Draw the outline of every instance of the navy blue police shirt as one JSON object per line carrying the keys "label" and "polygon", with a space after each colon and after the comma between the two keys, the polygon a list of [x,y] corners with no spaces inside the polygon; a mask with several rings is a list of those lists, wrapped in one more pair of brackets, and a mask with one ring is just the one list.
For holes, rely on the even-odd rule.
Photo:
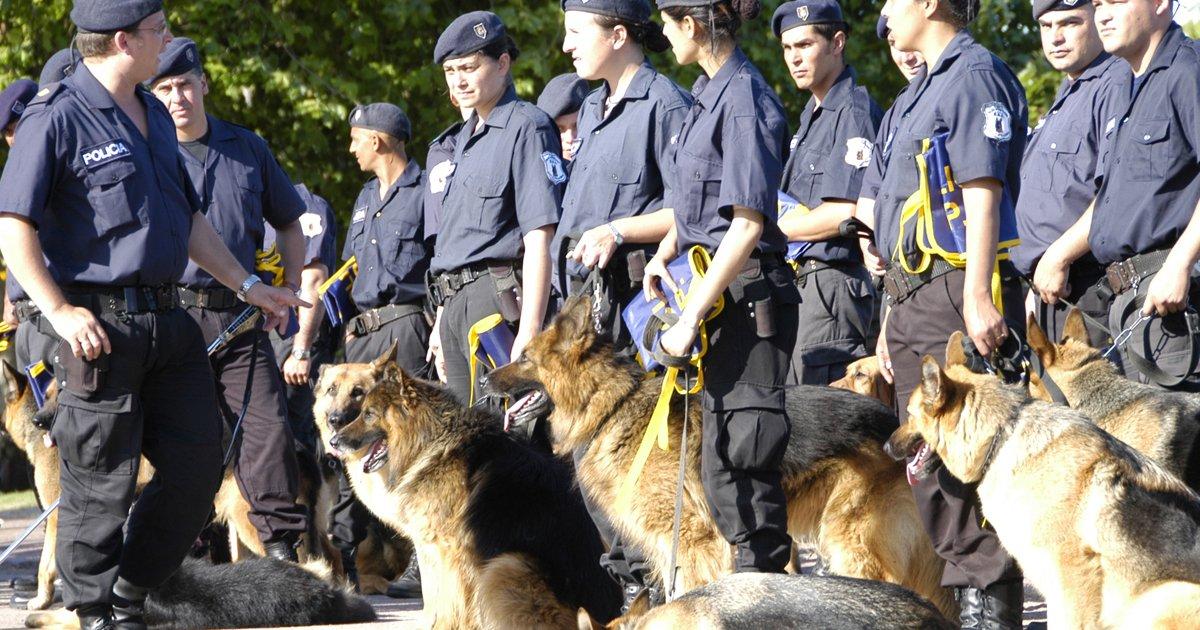
{"label": "navy blue police shirt", "polygon": [[358,272],[351,295],[357,307],[364,310],[388,305],[417,302],[425,297],[425,274],[429,267],[430,249],[426,240],[432,236],[425,232],[424,185],[420,165],[411,158],[401,176],[380,197],[380,180],[373,179],[366,183],[356,200],[342,254],[343,258],[356,257]]}
{"label": "navy blue police shirt", "polygon": [[[857,85],[855,72],[848,65],[837,78],[819,106],[812,97],[802,112],[798,130],[791,142],[789,158],[784,167],[781,189],[811,210],[824,202],[837,200],[854,201],[859,197],[864,176],[870,164],[873,145],[883,113],[863,86]],[[804,258],[830,263],[853,263],[862,261],[862,255],[856,239],[837,237],[815,243],[804,253]]]}
{"label": "navy blue police shirt", "polygon": [[437,243],[431,266],[436,274],[487,261],[513,261],[521,255],[523,235],[540,228],[557,224],[560,213],[562,185],[567,180],[558,131],[552,120],[536,106],[518,99],[511,84],[481,126],[476,113],[466,121],[455,140],[454,167],[442,196],[442,206]]}
{"label": "navy blue police shirt", "polygon": [[[919,189],[915,158],[921,151],[921,142],[941,133],[949,133],[946,146],[955,180],[961,184],[984,178],[997,179],[1010,199],[1017,200],[1020,187],[1020,164],[1025,144],[1028,112],[1023,88],[1012,70],[963,30],[955,35],[933,67],[920,77],[911,99],[906,99],[895,131],[875,207],[876,244],[885,260],[898,260],[897,249],[901,211],[908,198]],[[912,231],[908,230],[902,250],[911,259],[918,251]]]}
{"label": "navy blue police shirt", "polygon": [[[302,265],[306,267],[313,264],[322,264],[331,272],[335,270],[337,263],[335,241],[337,230],[336,219],[329,203],[323,198],[313,193],[303,184],[296,184],[295,190],[305,204],[305,212],[300,216],[299,220],[305,243],[305,252]],[[277,232],[268,222],[265,227],[264,240],[264,249],[268,249],[277,242]]]}
{"label": "navy blue police shirt", "polygon": [[[1180,27],[1173,23],[1161,41],[1130,104],[1120,115],[1093,215],[1089,238],[1092,253],[1100,263],[1107,264],[1174,245],[1192,217],[1200,200],[1200,115],[1200,44],[1186,37]],[[1117,88],[1129,94],[1134,78],[1127,66]]]}
{"label": "navy blue police shirt", "polygon": [[26,110],[0,180],[0,207],[3,213],[22,217],[35,225],[51,276],[57,284],[67,289],[88,286],[150,286],[178,282],[188,261],[188,245],[194,213],[201,207],[180,161],[174,125],[166,108],[147,89],[136,88],[137,97],[146,109],[148,133],[145,137],[83,63],[75,72],[61,83],[45,85]]}
{"label": "navy blue police shirt", "polygon": [[891,153],[891,148],[897,127],[908,104],[914,97],[925,75],[923,68],[919,75],[915,77],[896,96],[891,107],[884,113],[872,148],[871,161],[864,175],[859,197],[875,200],[878,195]]}
{"label": "navy blue police shirt", "polygon": [[[578,132],[580,143],[573,161],[571,176],[564,195],[562,215],[552,248],[557,268],[564,241],[595,227],[620,218],[654,212],[663,208],[671,149],[691,104],[691,97],[668,78],[660,74],[647,61],[637,71],[620,100],[604,116],[604,102],[611,96],[607,83],[589,93],[579,113]],[[588,269],[571,260],[566,268],[572,276],[582,279],[587,277]]]}
{"label": "navy blue police shirt", "polygon": [[464,123],[460,121],[443,131],[429,145],[426,161],[427,167],[425,174],[424,209],[425,233],[430,237],[434,237],[439,232],[442,198],[449,179],[454,170],[454,150],[457,136]]}
{"label": "navy blue police shirt", "polygon": [[[190,178],[201,200],[203,210],[217,233],[244,269],[255,269],[255,252],[264,247],[265,223],[281,228],[295,221],[303,214],[305,207],[292,182],[279,165],[264,139],[246,128],[208,116],[209,130],[205,163],[181,146],[179,151]],[[193,288],[210,288],[222,286],[216,279],[190,261],[180,283]]]}
{"label": "navy blue police shirt", "polygon": [[684,120],[673,159],[675,176],[664,204],[674,210],[679,252],[683,253],[695,244],[715,252],[729,228],[733,215],[732,206],[743,206],[763,215],[763,231],[756,249],[763,253],[783,253],[786,249],[786,239],[776,223],[778,193],[787,136],[786,118],[778,97],[740,49],[736,49],[712,79],[702,74],[692,89],[695,101]]}
{"label": "navy blue police shirt", "polygon": [[[1102,176],[1101,158],[1127,101],[1127,94],[1117,89],[1121,75],[1129,71],[1126,62],[1102,52],[1075,81],[1064,78],[1051,107],[1030,134],[1024,156],[1021,173],[1021,195],[1015,207],[1020,244],[1010,252],[1013,263],[1022,274],[1031,274],[1045,250],[1079,219],[1095,198]],[[1081,262],[1095,264],[1089,256]]]}

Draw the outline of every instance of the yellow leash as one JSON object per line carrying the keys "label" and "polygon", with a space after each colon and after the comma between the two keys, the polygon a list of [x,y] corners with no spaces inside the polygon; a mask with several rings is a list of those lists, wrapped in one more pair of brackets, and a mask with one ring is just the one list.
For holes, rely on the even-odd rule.
{"label": "yellow leash", "polygon": [[342,280],[351,275],[356,275],[358,270],[356,258],[352,256],[333,274],[323,283],[320,286],[318,290],[319,295],[324,295],[335,282]]}

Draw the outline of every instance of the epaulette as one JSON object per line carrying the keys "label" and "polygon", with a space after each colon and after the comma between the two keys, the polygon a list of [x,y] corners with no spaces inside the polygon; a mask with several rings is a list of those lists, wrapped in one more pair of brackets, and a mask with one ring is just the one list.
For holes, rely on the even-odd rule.
{"label": "epaulette", "polygon": [[41,87],[33,99],[29,102],[28,106],[41,105],[51,102],[65,87],[61,82],[54,82]]}

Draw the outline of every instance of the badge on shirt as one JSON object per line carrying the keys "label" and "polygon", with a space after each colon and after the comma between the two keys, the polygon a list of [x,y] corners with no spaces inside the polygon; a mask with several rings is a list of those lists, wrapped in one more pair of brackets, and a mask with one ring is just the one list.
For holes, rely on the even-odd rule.
{"label": "badge on shirt", "polygon": [[80,156],[83,161],[85,167],[90,168],[130,155],[130,150],[122,140],[112,140],[95,146],[83,149],[80,153]]}
{"label": "badge on shirt", "polygon": [[563,184],[567,179],[567,175],[561,159],[556,153],[546,151],[541,154],[541,158],[544,164],[547,177],[553,184]]}
{"label": "badge on shirt", "polygon": [[365,207],[356,208],[352,215],[352,223],[356,223],[365,220],[367,207],[363,206]]}
{"label": "badge on shirt", "polygon": [[451,160],[447,159],[432,167],[429,172],[429,182],[430,192],[434,194],[442,193],[446,188],[448,180],[455,170],[456,166]]}
{"label": "badge on shirt", "polygon": [[795,150],[799,143],[799,134],[795,135],[797,136],[793,136],[789,146],[789,151],[795,151]]}
{"label": "badge on shirt", "polygon": [[872,143],[863,137],[854,137],[847,140],[844,161],[849,165],[857,169],[866,168],[870,163],[872,152]]}
{"label": "badge on shirt", "polygon": [[998,102],[989,102],[980,108],[985,118],[983,128],[984,135],[990,139],[1002,142],[1010,141],[1012,135],[1011,114],[1003,104]]}
{"label": "badge on shirt", "polygon": [[1107,122],[1105,132],[1105,136],[1110,135],[1115,128],[1117,123],[1117,118],[1113,117]]}
{"label": "badge on shirt", "polygon": [[304,213],[299,220],[303,235],[307,238],[314,238],[322,234],[324,230],[323,221],[321,215],[314,213]]}

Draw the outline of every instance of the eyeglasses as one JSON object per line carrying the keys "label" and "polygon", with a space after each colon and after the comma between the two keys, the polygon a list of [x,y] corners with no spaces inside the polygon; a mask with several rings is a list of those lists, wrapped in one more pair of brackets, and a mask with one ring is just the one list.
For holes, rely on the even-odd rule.
{"label": "eyeglasses", "polygon": [[131,30],[138,31],[150,31],[160,38],[165,36],[170,31],[169,23],[165,21],[162,24],[156,27],[150,27],[136,28]]}

